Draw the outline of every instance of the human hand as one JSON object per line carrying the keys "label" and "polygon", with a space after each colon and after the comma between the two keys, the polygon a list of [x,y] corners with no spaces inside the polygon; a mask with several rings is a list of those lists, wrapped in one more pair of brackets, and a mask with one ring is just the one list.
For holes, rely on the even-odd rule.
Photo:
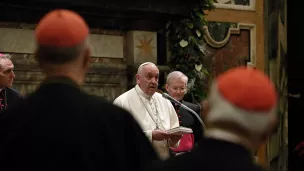
{"label": "human hand", "polygon": [[170,135],[170,137],[171,141],[176,142],[180,140],[181,139],[183,135]]}
{"label": "human hand", "polygon": [[170,138],[169,134],[165,131],[161,130],[153,130],[152,133],[152,140],[159,141],[168,140],[166,139]]}

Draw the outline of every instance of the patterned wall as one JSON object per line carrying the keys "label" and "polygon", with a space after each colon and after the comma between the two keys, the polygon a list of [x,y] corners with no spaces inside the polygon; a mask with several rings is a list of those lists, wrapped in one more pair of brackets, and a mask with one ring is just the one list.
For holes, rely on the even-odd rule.
{"label": "patterned wall", "polygon": [[[207,33],[211,40],[212,41],[207,41],[205,48],[206,56],[205,65],[211,73],[212,77],[213,78],[226,71],[232,68],[240,66],[246,66],[250,59],[250,30],[242,29],[238,29],[237,23],[219,22],[208,22],[208,31]],[[240,30],[236,33],[232,32],[231,28],[238,30]]]}
{"label": "patterned wall", "polygon": [[250,39],[249,32],[251,31],[246,30],[242,30],[240,34],[241,35],[232,35],[226,45],[219,49],[213,48],[209,46],[210,50],[210,52],[214,54],[214,56],[212,59],[212,74],[213,76],[217,76],[222,73],[228,70],[229,69],[240,66],[245,66],[249,59],[248,58],[250,55]]}
{"label": "patterned wall", "polygon": [[[109,101],[113,100],[122,93],[126,91],[127,85],[126,63],[124,57],[124,38],[121,32],[117,31],[112,31],[97,29],[91,29],[90,41],[91,41],[93,58],[92,59],[91,70],[87,75],[85,81],[84,90],[91,94],[102,96]],[[44,78],[44,76],[34,59],[33,53],[35,49],[33,30],[36,25],[32,25],[23,23],[6,23],[2,22],[0,25],[0,52],[10,54],[15,67],[15,72],[16,76],[13,87],[25,95],[26,95],[36,90],[39,85]]]}
{"label": "patterned wall", "polygon": [[[126,86],[127,82],[126,77],[126,73],[125,69],[122,64],[118,60],[108,59],[104,59],[93,57],[92,59],[92,63],[90,72],[86,75],[85,82],[83,89],[90,94],[101,96],[110,101],[114,100],[117,96],[126,91]],[[45,78],[44,75],[38,67],[32,55],[26,54],[11,54],[12,58],[11,58],[15,66],[15,74],[16,76],[13,87],[24,95],[30,94],[38,88],[41,82]],[[114,64],[117,67],[113,67]]]}

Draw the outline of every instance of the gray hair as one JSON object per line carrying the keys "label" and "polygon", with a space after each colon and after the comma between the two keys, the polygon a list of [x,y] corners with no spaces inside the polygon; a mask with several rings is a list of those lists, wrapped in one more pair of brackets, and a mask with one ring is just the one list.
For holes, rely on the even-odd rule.
{"label": "gray hair", "polygon": [[54,64],[61,64],[73,61],[74,60],[79,57],[89,45],[88,38],[85,39],[85,40],[77,45],[70,47],[63,47],[65,48],[58,47],[54,47],[39,45],[38,46],[37,56],[39,61],[41,61]]}
{"label": "gray hair", "polygon": [[0,54],[0,69],[3,69],[2,62],[4,60],[11,60],[11,55],[7,54]]}
{"label": "gray hair", "polygon": [[169,84],[169,81],[170,83],[171,79],[176,78],[180,78],[185,79],[185,81],[187,86],[188,81],[188,77],[186,75],[179,71],[174,71],[170,73],[167,75],[166,83]]}
{"label": "gray hair", "polygon": [[4,59],[8,59],[11,60],[11,55],[7,54],[0,54],[0,60]]}
{"label": "gray hair", "polygon": [[150,62],[145,62],[143,63],[138,67],[137,74],[141,74],[142,72],[143,67],[147,65],[153,65],[157,67],[154,63]]}

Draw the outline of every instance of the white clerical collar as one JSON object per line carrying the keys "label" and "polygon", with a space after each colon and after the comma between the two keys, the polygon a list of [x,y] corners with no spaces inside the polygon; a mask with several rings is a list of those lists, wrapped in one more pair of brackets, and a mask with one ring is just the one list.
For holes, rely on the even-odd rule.
{"label": "white clerical collar", "polygon": [[148,95],[142,91],[140,87],[137,85],[136,84],[135,89],[138,93],[139,95],[147,99],[148,100],[149,100],[153,97],[149,95]]}

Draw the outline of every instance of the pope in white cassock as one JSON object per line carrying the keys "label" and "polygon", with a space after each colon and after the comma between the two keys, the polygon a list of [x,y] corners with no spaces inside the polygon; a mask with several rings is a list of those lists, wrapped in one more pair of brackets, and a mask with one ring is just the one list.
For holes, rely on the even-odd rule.
{"label": "pope in white cassock", "polygon": [[179,126],[179,121],[176,113],[174,108],[169,100],[163,98],[161,94],[157,92],[159,74],[159,70],[155,64],[150,62],[147,62],[140,65],[137,72],[136,76],[136,80],[137,84],[134,88],[124,93],[114,100],[114,104],[127,110],[132,114],[139,124],[144,131],[146,135],[152,143],[156,151],[163,160],[169,158],[169,147],[177,147],[179,143],[181,136],[167,134],[165,131]]}

